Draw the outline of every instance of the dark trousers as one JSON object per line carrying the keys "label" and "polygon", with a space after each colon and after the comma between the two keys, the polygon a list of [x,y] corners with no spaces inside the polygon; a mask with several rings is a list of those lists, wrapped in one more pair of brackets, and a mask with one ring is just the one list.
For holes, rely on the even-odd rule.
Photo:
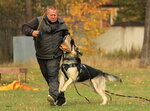
{"label": "dark trousers", "polygon": [[47,60],[43,59],[37,59],[38,61],[38,63],[40,67],[40,69],[49,87],[49,94],[56,100],[58,96],[59,92],[58,93],[59,83],[58,78],[59,68],[61,57],[59,57],[55,59],[45,59]]}

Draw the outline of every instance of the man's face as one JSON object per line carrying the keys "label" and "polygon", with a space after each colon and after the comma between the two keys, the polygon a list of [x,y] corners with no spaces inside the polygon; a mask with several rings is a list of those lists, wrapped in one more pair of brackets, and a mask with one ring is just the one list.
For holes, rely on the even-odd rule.
{"label": "man's face", "polygon": [[58,16],[58,12],[59,11],[50,9],[48,10],[47,11],[47,18],[53,23],[57,21]]}

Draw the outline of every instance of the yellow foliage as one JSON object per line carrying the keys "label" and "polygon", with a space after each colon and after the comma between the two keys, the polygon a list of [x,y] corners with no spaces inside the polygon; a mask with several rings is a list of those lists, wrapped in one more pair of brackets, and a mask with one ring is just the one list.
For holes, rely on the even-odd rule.
{"label": "yellow foliage", "polygon": [[[76,41],[80,41],[83,45],[85,47],[93,48],[92,47],[93,43],[92,43],[91,39],[95,38],[102,34],[107,27],[105,26],[103,26],[103,20],[107,21],[109,17],[110,13],[112,13],[112,11],[110,10],[102,10],[102,5],[107,3],[111,1],[109,0],[89,0],[85,2],[84,0],[72,0],[70,1],[68,0],[68,2],[67,6],[69,10],[69,14],[63,19],[66,21],[67,25],[69,28],[71,34],[74,35],[74,33],[81,33],[82,31],[82,35],[85,37],[79,37],[75,38],[79,40]],[[59,3],[59,0],[58,1]]]}
{"label": "yellow foliage", "polygon": [[91,45],[90,40],[89,42],[86,38],[82,38],[79,40],[87,46],[90,46]]}
{"label": "yellow foliage", "polygon": [[87,54],[96,53],[105,53],[105,50],[101,49],[103,50],[98,49],[100,50],[96,49],[90,48],[82,46],[78,46],[78,48]]}

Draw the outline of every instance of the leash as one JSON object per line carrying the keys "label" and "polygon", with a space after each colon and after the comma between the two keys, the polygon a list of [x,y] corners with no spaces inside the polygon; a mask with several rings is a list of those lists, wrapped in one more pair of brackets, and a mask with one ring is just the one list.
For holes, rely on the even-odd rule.
{"label": "leash", "polygon": [[[105,90],[105,94],[109,96],[111,102],[112,100],[112,98],[109,94],[121,97],[125,97],[132,98],[141,99],[146,101],[150,101],[150,99],[144,98],[145,97],[133,96],[127,96],[122,94],[118,94],[110,92],[107,90]],[[75,89],[79,96],[83,97],[90,103],[89,99],[86,97],[80,94],[75,84],[75,82],[72,78]],[[82,65],[87,71],[90,78],[91,76],[86,66],[85,65]],[[90,80],[90,81],[92,85],[91,77]],[[89,85],[85,84],[83,84],[87,86]]]}
{"label": "leash", "polygon": [[[104,93],[109,97],[110,101],[112,101],[112,97],[107,93]],[[84,83],[80,83],[88,87],[90,87],[90,86]]]}
{"label": "leash", "polygon": [[150,101],[150,99],[145,98],[137,96],[128,96],[120,94],[113,93],[108,91],[109,90],[105,90],[106,93],[117,96],[124,97],[132,98],[141,99],[146,101]]}
{"label": "leash", "polygon": [[85,96],[81,95],[78,90],[74,81],[73,82],[74,86],[76,91],[78,95],[85,98],[88,102],[89,103],[91,103],[89,99]]}

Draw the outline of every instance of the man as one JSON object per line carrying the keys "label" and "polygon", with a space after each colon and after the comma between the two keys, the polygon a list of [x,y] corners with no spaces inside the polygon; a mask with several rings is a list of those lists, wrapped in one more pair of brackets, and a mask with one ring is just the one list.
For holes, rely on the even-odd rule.
{"label": "man", "polygon": [[[22,30],[25,35],[29,36],[33,36],[35,44],[36,54],[37,60],[40,67],[40,69],[49,87],[49,93],[48,98],[47,98],[51,105],[56,105],[60,106],[64,104],[65,104],[65,99],[64,94],[59,94],[58,90],[59,86],[58,76],[59,68],[61,57],[63,53],[61,49],[59,47],[62,42],[64,36],[68,34],[70,34],[69,33],[64,21],[62,19],[58,18],[58,11],[56,7],[52,6],[48,6],[46,11],[45,16],[41,16],[33,19],[27,23],[22,26]],[[61,101],[58,100],[61,98]]]}

